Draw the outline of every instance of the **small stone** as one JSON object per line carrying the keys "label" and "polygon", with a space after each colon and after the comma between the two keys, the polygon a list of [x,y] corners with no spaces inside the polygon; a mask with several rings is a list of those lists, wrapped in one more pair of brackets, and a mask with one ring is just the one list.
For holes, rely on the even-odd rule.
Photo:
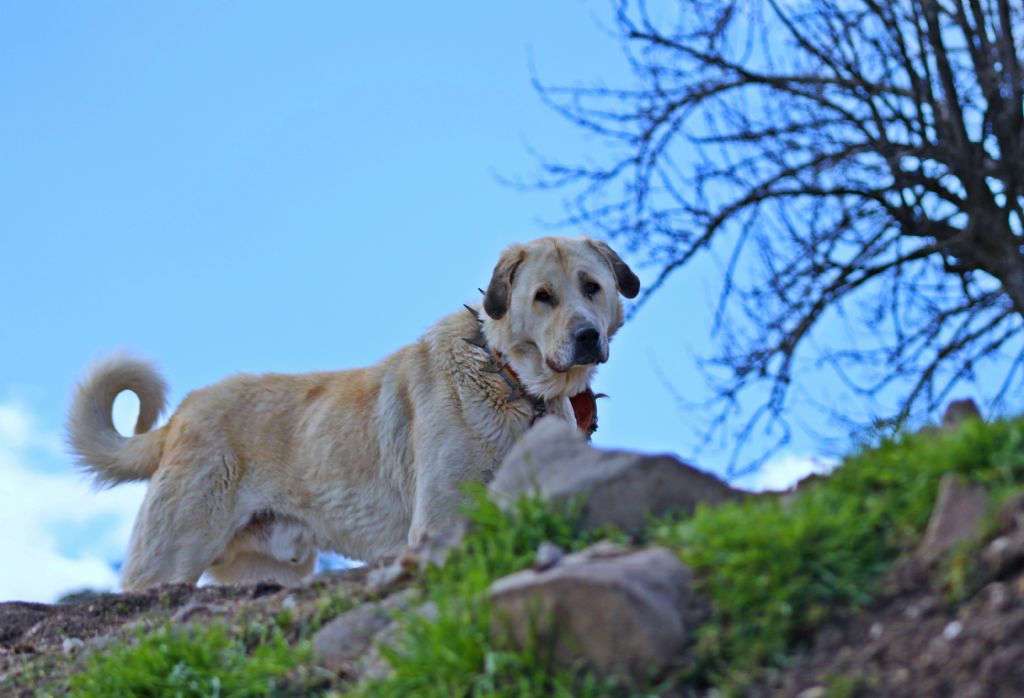
{"label": "small stone", "polygon": [[101,635],[91,638],[85,643],[88,650],[93,651],[102,650],[102,649],[118,642],[118,639],[112,635]]}
{"label": "small stone", "polygon": [[294,596],[292,595],[287,595],[283,600],[280,607],[284,610],[292,610],[296,608],[298,604]]}
{"label": "small stone", "polygon": [[998,537],[993,540],[983,549],[980,557],[989,572],[990,578],[998,578],[1010,575],[1024,562],[1024,530],[1015,530],[1009,534]]}
{"label": "small stone", "polygon": [[62,650],[65,655],[70,655],[84,648],[86,643],[80,638],[69,637],[64,639],[62,643]]}
{"label": "small stone", "polygon": [[870,626],[869,631],[869,637],[873,640],[877,640],[883,636],[884,629],[881,623],[875,622]]}
{"label": "small stone", "polygon": [[351,674],[352,664],[370,645],[375,635],[391,623],[391,617],[376,604],[366,604],[342,615],[326,624],[313,636],[313,648],[318,664],[337,675]]}
{"label": "small stone", "polygon": [[1010,605],[1011,596],[1005,583],[996,582],[991,584],[986,587],[985,594],[988,603],[993,610],[999,612],[1004,610]]}
{"label": "small stone", "polygon": [[[400,642],[403,636],[399,624],[391,624],[377,634],[371,646],[355,663],[355,675],[362,681],[380,681],[388,679],[394,673],[390,662],[384,657],[383,648],[393,647]],[[428,620],[436,619],[438,615],[437,607],[434,603],[429,602],[407,611]]]}
{"label": "small stone", "polygon": [[343,614],[325,624],[312,638],[314,656],[318,665],[338,675],[354,676],[357,661],[369,648],[378,634],[393,622],[394,614],[408,607],[417,596],[415,590],[407,590],[377,602],[366,603]]}
{"label": "small stone", "polygon": [[171,618],[172,622],[182,623],[186,623],[199,616],[208,616],[223,611],[221,607],[216,607],[200,602],[190,602],[176,611]]}
{"label": "small stone", "polygon": [[541,571],[549,569],[557,564],[566,554],[562,548],[548,541],[544,541],[538,547],[532,569],[536,571]]}
{"label": "small stone", "polygon": [[946,625],[947,626],[943,629],[942,636],[948,641],[955,640],[961,633],[963,629],[963,625],[959,620],[955,620]]}
{"label": "small stone", "polygon": [[819,685],[814,686],[804,690],[797,695],[797,698],[824,698],[827,694],[826,687]]}

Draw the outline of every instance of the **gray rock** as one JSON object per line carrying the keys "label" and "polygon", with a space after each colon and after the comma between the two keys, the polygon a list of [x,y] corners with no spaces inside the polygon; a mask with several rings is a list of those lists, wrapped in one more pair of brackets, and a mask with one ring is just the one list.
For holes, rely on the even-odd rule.
{"label": "gray rock", "polygon": [[997,530],[995,537],[986,544],[981,551],[979,557],[981,564],[978,570],[980,578],[988,581],[1011,577],[1024,563],[1024,493],[1018,493],[1009,497],[1002,505],[996,515]]}
{"label": "gray rock", "polygon": [[85,643],[82,639],[75,637],[68,637],[63,640],[62,645],[62,650],[65,655],[71,655],[76,653],[85,647]]}
{"label": "gray rock", "polygon": [[987,493],[983,487],[969,483],[955,473],[947,473],[941,478],[934,507],[928,523],[926,531],[917,551],[919,558],[928,563],[936,561],[956,546],[980,533],[987,504]]}
{"label": "gray rock", "polygon": [[534,562],[532,568],[536,571],[542,571],[550,568],[557,564],[566,554],[564,550],[555,544],[548,541],[544,541],[539,546],[536,552]]}
{"label": "gray rock", "polygon": [[199,617],[209,616],[223,614],[227,609],[223,606],[192,601],[178,609],[173,615],[171,621],[179,623],[187,623]]}
{"label": "gray rock", "polygon": [[[355,665],[355,674],[361,680],[370,681],[387,680],[393,673],[393,668],[384,655],[381,649],[397,646],[404,635],[400,624],[392,623],[377,634],[371,646],[357,661]],[[410,614],[418,615],[428,620],[434,620],[438,614],[437,608],[431,601],[418,607],[408,610]]]}
{"label": "gray rock", "polygon": [[957,429],[965,422],[970,419],[981,419],[981,414],[975,402],[971,398],[952,401],[948,404],[941,421],[941,429],[945,431],[952,431]]}
{"label": "gray rock", "polygon": [[499,503],[507,507],[521,496],[535,494],[557,506],[564,506],[577,501],[581,502],[583,528],[590,530],[611,524],[629,533],[642,530],[650,517],[676,511],[689,514],[700,503],[714,504],[742,497],[744,493],[730,487],[715,477],[684,464],[670,455],[652,456],[623,451],[600,450],[590,447],[580,432],[555,416],[538,421],[514,447],[505,458],[489,488]]}
{"label": "gray rock", "polygon": [[96,636],[86,641],[86,648],[90,651],[102,651],[118,643],[119,641],[115,635],[109,634],[102,635]]}
{"label": "gray rock", "polygon": [[496,641],[518,647],[551,647],[554,661],[565,667],[574,666],[581,658],[601,676],[616,676],[636,686],[681,659],[688,637],[686,606],[690,596],[692,574],[671,552],[662,548],[650,548],[613,555],[590,556],[586,551],[566,556],[555,567],[543,571],[525,570],[495,581],[488,591],[496,613],[492,631]]}
{"label": "gray rock", "polygon": [[982,570],[984,578],[994,579],[1008,576],[1024,564],[1024,532],[1016,531],[1011,534],[995,538],[984,547],[980,554],[980,559],[984,566]]}
{"label": "gray rock", "polygon": [[815,685],[800,692],[796,698],[823,698],[828,695],[826,687],[819,685]]}
{"label": "gray rock", "polygon": [[356,676],[358,660],[371,646],[379,633],[392,624],[395,613],[408,607],[417,596],[415,590],[407,590],[388,597],[382,601],[366,603],[343,614],[324,625],[312,638],[314,658],[318,665],[338,675]]}

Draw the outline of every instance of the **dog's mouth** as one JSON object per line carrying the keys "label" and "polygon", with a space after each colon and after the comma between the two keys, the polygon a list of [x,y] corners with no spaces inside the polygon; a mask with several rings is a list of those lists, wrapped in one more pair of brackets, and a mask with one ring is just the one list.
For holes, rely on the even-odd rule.
{"label": "dog's mouth", "polygon": [[572,366],[562,367],[559,366],[549,358],[545,358],[545,362],[548,367],[549,368],[556,373],[566,373]]}
{"label": "dog's mouth", "polygon": [[568,373],[572,368],[597,365],[605,362],[605,360],[595,356],[578,357],[574,362],[564,366],[560,366],[556,362],[549,358],[545,358],[545,365],[555,373],[562,374]]}

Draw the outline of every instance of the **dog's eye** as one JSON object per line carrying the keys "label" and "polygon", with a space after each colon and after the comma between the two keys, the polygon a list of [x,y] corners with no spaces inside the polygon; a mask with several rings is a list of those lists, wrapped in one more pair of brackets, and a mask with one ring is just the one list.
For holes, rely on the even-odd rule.
{"label": "dog's eye", "polygon": [[535,297],[535,301],[547,304],[553,304],[553,298],[549,292],[545,289],[541,289],[536,292]]}
{"label": "dog's eye", "polygon": [[602,289],[597,283],[593,282],[586,282],[583,287],[584,293],[588,298],[591,298]]}

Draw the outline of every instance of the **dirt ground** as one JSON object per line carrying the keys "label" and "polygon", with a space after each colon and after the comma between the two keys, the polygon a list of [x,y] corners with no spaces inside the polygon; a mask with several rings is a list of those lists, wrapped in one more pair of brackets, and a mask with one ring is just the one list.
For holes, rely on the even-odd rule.
{"label": "dirt ground", "polygon": [[228,621],[241,617],[271,617],[283,608],[289,608],[298,616],[311,615],[324,598],[336,594],[357,596],[364,593],[367,569],[361,568],[321,575],[308,586],[286,589],[274,584],[260,584],[249,586],[214,586],[197,588],[186,585],[166,585],[139,593],[111,594],[83,594],[69,602],[52,605],[22,602],[0,603],[0,696],[35,696],[36,677],[55,671],[67,672],[66,664],[87,651],[133,633],[139,628],[156,627],[168,620],[182,622],[198,617],[208,617]]}
{"label": "dirt ground", "polygon": [[824,628],[812,639],[809,653],[774,681],[751,692],[757,696],[799,696],[803,698],[823,698],[827,696],[860,696],[990,698],[1024,696],[1024,498],[1008,501],[998,517],[997,529],[967,552],[965,591],[956,599],[943,572],[943,563],[925,564],[911,557],[896,564],[886,580],[887,593],[871,607],[841,623]]}

